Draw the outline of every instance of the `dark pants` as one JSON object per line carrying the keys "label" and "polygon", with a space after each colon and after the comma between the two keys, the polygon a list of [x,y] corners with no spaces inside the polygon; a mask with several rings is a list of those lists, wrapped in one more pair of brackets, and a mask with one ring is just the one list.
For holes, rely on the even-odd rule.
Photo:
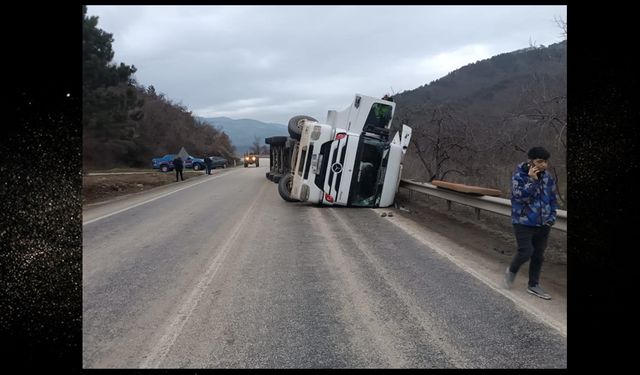
{"label": "dark pants", "polygon": [[206,174],[210,175],[211,173],[211,166],[207,165],[206,168]]}
{"label": "dark pants", "polygon": [[547,245],[548,236],[550,231],[550,226],[535,227],[518,224],[513,224],[514,231],[516,238],[518,248],[517,252],[514,256],[510,266],[511,273],[517,273],[519,269],[526,261],[531,260],[529,267],[529,277],[528,286],[534,286],[538,284],[542,265],[544,259],[543,255]]}
{"label": "dark pants", "polygon": [[184,181],[183,174],[183,169],[181,168],[179,169],[175,169],[176,173],[176,181],[178,181],[178,175],[182,181]]}

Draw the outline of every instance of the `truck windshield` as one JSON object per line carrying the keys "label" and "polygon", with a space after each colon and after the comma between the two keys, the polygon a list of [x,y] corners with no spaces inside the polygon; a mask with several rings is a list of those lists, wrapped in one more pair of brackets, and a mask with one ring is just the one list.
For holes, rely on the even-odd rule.
{"label": "truck windshield", "polygon": [[380,103],[374,103],[371,108],[365,123],[364,130],[370,127],[379,128],[385,128],[391,120],[392,114],[392,106]]}
{"label": "truck windshield", "polygon": [[357,153],[351,185],[349,199],[349,204],[353,206],[371,207],[375,206],[378,193],[378,181],[385,178],[379,174],[384,171],[384,167],[381,171],[381,168],[385,154],[385,148],[386,142],[374,138],[366,137],[362,137],[360,146]]}

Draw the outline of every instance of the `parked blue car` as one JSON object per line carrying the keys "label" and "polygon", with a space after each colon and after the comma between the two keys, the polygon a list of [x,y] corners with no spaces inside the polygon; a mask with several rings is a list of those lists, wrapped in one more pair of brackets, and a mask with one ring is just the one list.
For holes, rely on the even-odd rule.
{"label": "parked blue car", "polygon": [[219,167],[224,168],[226,168],[228,164],[228,160],[222,157],[216,156],[211,156],[209,157],[212,161],[212,168],[215,169]]}
{"label": "parked blue car", "polygon": [[[168,172],[174,170],[173,161],[177,155],[175,154],[168,154],[160,158],[152,158],[152,168],[159,169],[163,172]],[[184,168],[191,168],[195,170],[201,170],[205,168],[204,159],[188,156],[184,161]]]}

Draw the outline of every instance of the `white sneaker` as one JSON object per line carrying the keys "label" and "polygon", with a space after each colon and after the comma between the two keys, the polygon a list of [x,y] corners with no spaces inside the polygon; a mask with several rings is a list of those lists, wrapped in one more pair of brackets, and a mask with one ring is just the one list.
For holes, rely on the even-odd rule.
{"label": "white sneaker", "polygon": [[551,296],[544,291],[539,285],[534,285],[536,286],[529,286],[527,290],[528,292],[541,298],[546,300],[550,300]]}
{"label": "white sneaker", "polygon": [[506,289],[511,289],[512,286],[516,276],[516,274],[511,272],[510,269],[510,267],[507,267],[505,272],[504,279],[504,285]]}

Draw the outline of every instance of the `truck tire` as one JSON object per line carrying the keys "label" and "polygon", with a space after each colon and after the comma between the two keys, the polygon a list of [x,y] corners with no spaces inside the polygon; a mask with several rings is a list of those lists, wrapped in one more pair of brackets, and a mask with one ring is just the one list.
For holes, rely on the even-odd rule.
{"label": "truck tire", "polygon": [[281,136],[273,136],[275,137],[268,138],[270,142],[269,144],[272,146],[284,146],[288,138],[289,137]]}
{"label": "truck tire", "polygon": [[169,169],[168,165],[164,164],[165,165],[161,165],[160,170],[165,173],[169,171]]}
{"label": "truck tire", "polygon": [[257,159],[256,162],[256,167],[259,167],[259,159]]}
{"label": "truck tire", "polygon": [[193,165],[193,170],[197,171],[201,169],[202,169],[200,164],[196,164],[198,163],[194,164]]}
{"label": "truck tire", "polygon": [[290,202],[298,202],[298,199],[291,198],[290,194],[293,181],[293,176],[290,174],[286,174],[288,175],[283,176],[278,183],[278,191],[280,195],[285,201]]}
{"label": "truck tire", "polygon": [[300,116],[295,116],[289,120],[288,126],[288,130],[291,138],[298,140],[300,140],[302,132],[302,128],[303,120],[308,120],[316,122],[318,121],[312,117],[303,115],[298,115]]}

